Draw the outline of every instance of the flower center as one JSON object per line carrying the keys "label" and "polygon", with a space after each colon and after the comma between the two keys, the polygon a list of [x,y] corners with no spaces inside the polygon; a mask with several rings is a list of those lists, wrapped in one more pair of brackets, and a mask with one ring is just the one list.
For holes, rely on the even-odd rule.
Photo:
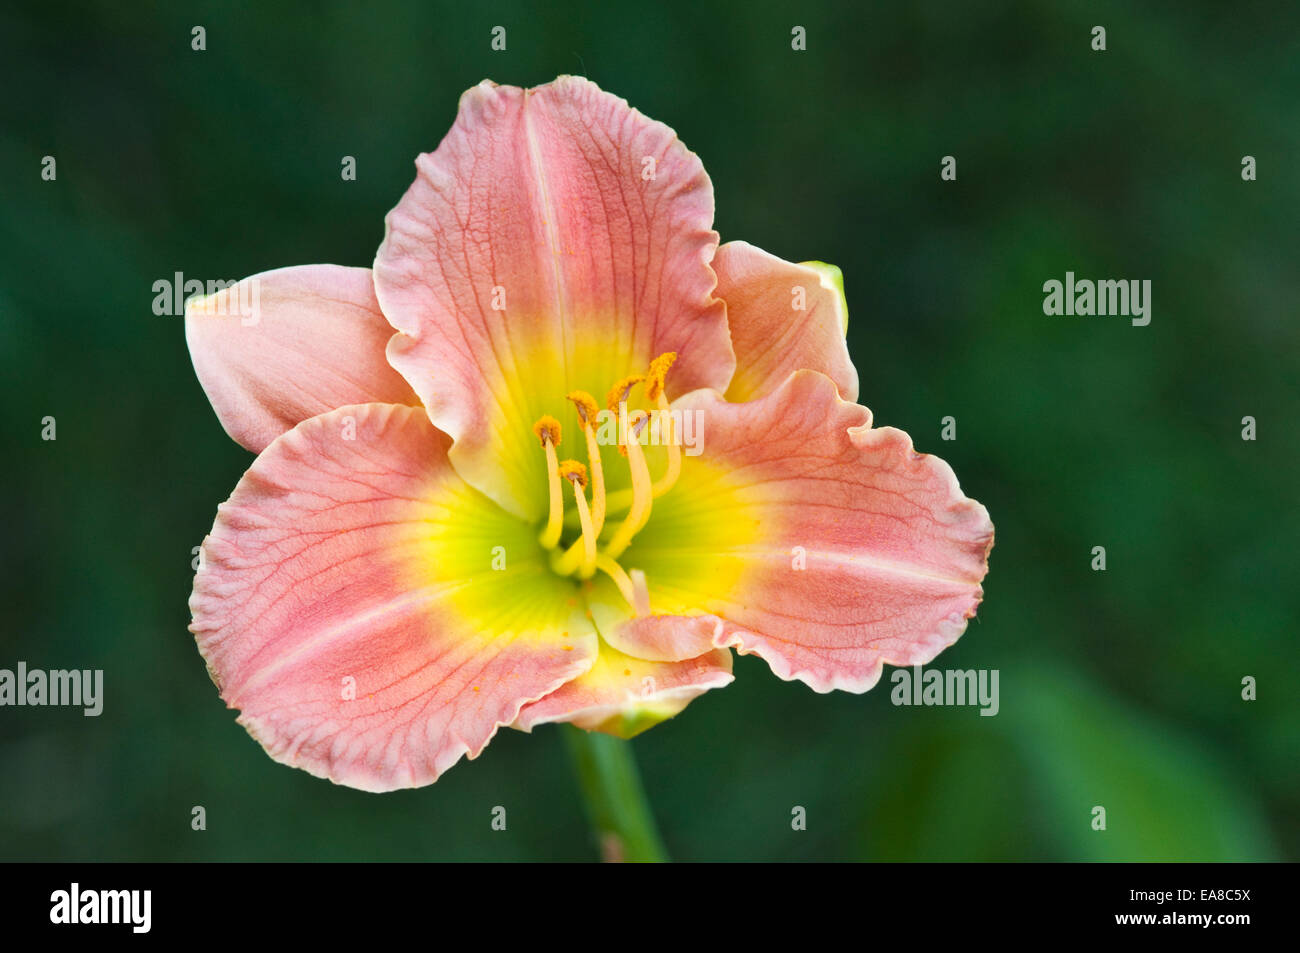
{"label": "flower center", "polygon": [[[574,405],[584,439],[588,463],[557,458],[562,429],[558,419],[545,415],[532,426],[546,457],[549,499],[548,517],[539,535],[540,544],[549,551],[552,570],[584,581],[600,571],[608,575],[638,616],[651,613],[644,574],[636,569],[625,571],[618,561],[649,520],[654,499],[672,490],[681,472],[681,440],[666,397],[664,380],[677,355],[671,351],[653,359],[646,374],[624,377],[613,385],[606,396],[608,415],[599,411],[594,397],[583,391],[573,391],[566,396]],[[667,465],[659,480],[652,479],[642,445],[650,430],[651,415],[644,410],[628,410],[628,398],[638,385],[643,385],[647,399],[654,402],[658,425],[652,431],[666,449]],[[619,452],[628,462],[631,490],[607,496],[601,454],[601,435],[615,433]],[[571,486],[581,534],[566,547],[561,545],[564,527],[564,485]],[[624,513],[621,522],[607,527],[607,517],[614,513]],[[590,504],[585,492],[591,486]]]}

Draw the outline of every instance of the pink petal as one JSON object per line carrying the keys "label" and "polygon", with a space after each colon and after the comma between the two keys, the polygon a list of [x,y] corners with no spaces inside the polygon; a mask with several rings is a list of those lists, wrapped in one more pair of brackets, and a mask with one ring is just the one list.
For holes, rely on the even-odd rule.
{"label": "pink petal", "polygon": [[417,179],[387,219],[387,233],[374,265],[377,294],[385,312],[401,333],[389,345],[389,357],[423,400],[434,423],[454,439],[452,461],[467,480],[516,513],[534,518],[545,500],[543,462],[528,434],[531,423],[544,413],[558,413],[569,390],[582,389],[599,396],[624,375],[644,372],[649,361],[664,350],[680,354],[669,378],[670,396],[699,387],[725,388],[735,366],[723,306],[712,294],[716,279],[709,265],[716,248],[712,187],[700,162],[666,125],[651,121],[584,78],[564,77],[530,91],[484,82],[462,95],[458,118],[436,152],[417,158]]}
{"label": "pink petal", "polygon": [[[603,636],[622,651],[648,659],[684,659],[711,645],[763,656],[780,678],[802,680],[817,690],[867,691],[879,678],[882,664],[925,664],[958,638],[980,602],[994,530],[983,506],[964,496],[950,467],[937,457],[915,453],[909,436],[893,428],[870,429],[870,411],[838,398],[834,384],[822,374],[800,370],[769,396],[747,404],[728,404],[710,394],[688,395],[681,403],[704,412],[702,461],[721,475],[690,499],[692,462],[686,460],[678,487],[656,502],[650,522],[621,562],[646,572],[652,609],[666,614],[617,624],[597,617]],[[706,524],[686,550],[679,543],[691,520]],[[727,588],[708,584],[711,577],[736,569],[739,581]],[[751,542],[733,545],[727,541],[727,526]]]}
{"label": "pink petal", "polygon": [[369,269],[310,264],[257,274],[209,297],[189,301],[186,311],[186,335],[195,371],[227,434],[255,453],[300,421],[343,405],[372,402],[419,405],[414,392],[386,361],[385,346],[394,332],[377,305]]}
{"label": "pink petal", "polygon": [[[592,666],[598,642],[571,587],[547,571],[533,531],[463,483],[446,461],[447,438],[434,429],[420,408],[370,404],[347,407],[307,420],[271,444],[241,480],[207,537],[190,604],[196,641],[222,696],[273,759],[352,787],[378,791],[429,784],[463,755],[477,756],[500,726],[513,723],[525,703],[547,695]],[[493,547],[500,545],[506,553],[505,571],[493,571]]]}
{"label": "pink petal", "polygon": [[731,653],[726,650],[712,650],[699,657],[677,662],[657,662],[630,657],[602,643],[599,656],[592,669],[540,700],[524,707],[515,726],[527,732],[540,723],[569,722],[587,730],[600,731],[622,737],[631,737],[681,712],[689,702],[710,689],[724,686],[733,681]]}
{"label": "pink petal", "polygon": [[787,262],[745,242],[732,241],[720,246],[712,265],[718,277],[717,295],[725,300],[737,367],[725,396],[733,402],[748,401],[764,395],[780,386],[792,372],[802,369],[816,370],[832,378],[845,400],[858,399],[858,374],[850,359],[845,339],[847,315],[841,290],[813,266]]}

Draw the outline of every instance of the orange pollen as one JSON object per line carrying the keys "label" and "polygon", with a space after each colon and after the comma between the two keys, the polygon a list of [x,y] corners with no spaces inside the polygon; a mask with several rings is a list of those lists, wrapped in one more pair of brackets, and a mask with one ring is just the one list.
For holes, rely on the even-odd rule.
{"label": "orange pollen", "polygon": [[651,400],[657,400],[664,387],[665,380],[667,373],[677,358],[677,352],[666,352],[653,359],[646,375],[646,395]]}
{"label": "orange pollen", "polygon": [[559,462],[558,472],[561,478],[569,479],[585,490],[588,480],[586,466],[578,461],[570,459]]}
{"label": "orange pollen", "polygon": [[597,418],[599,410],[595,399],[585,391],[573,391],[566,395],[569,401],[573,402],[577,411],[581,427],[585,430]]}
{"label": "orange pollen", "polygon": [[620,404],[626,402],[630,390],[645,379],[643,375],[631,375],[620,380],[611,387],[606,396],[606,404],[609,410],[617,412]]}
{"label": "orange pollen", "polygon": [[560,444],[562,430],[559,421],[550,415],[544,415],[535,422],[532,428],[533,433],[537,436],[543,448],[549,442],[553,447]]}

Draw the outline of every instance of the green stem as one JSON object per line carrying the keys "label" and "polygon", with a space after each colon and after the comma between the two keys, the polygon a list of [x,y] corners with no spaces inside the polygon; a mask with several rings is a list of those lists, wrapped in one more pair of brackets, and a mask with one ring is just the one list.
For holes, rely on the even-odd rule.
{"label": "green stem", "polygon": [[573,760],[579,786],[585,799],[588,818],[599,843],[604,861],[666,862],[667,856],[642,785],[629,742],[603,733],[585,731],[566,724],[560,726]]}

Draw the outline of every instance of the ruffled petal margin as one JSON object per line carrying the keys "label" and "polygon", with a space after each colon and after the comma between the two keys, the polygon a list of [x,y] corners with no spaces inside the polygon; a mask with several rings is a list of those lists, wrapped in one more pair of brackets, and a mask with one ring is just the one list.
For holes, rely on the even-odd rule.
{"label": "ruffled petal margin", "polygon": [[780,678],[802,680],[816,690],[867,691],[878,681],[883,664],[924,665],[961,635],[980,602],[994,531],[984,506],[964,496],[950,467],[937,457],[916,453],[907,434],[894,428],[872,428],[869,410],[840,399],[830,378],[800,370],[769,396],[748,404],[731,404],[705,392],[684,397],[680,405],[703,413],[702,456],[685,462],[677,488],[656,503],[651,520],[621,562],[646,574],[652,616],[620,620],[596,616],[603,638],[624,652],[646,659],[673,660],[697,656],[710,647],[729,647],[764,658]]}
{"label": "ruffled petal margin", "polygon": [[417,408],[371,404],[346,407],[307,420],[272,443],[243,477],[206,538],[190,604],[196,641],[223,698],[273,759],[352,787],[376,792],[431,783],[462,756],[476,757],[500,727],[514,722],[525,704],[545,696],[592,667],[598,640],[572,585],[549,573],[533,530],[462,482],[445,459],[448,441]]}
{"label": "ruffled petal margin", "polygon": [[389,344],[389,358],[423,400],[433,423],[453,438],[452,461],[464,478],[511,511],[534,520],[545,508],[545,470],[528,431],[534,420],[564,408],[564,395],[577,388],[601,396],[619,377],[643,372],[651,359],[666,350],[679,353],[669,383],[670,396],[703,386],[724,390],[735,365],[723,304],[712,295],[717,280],[709,265],[719,240],[712,228],[713,192],[701,163],[665,124],[653,122],[584,78],[564,77],[529,91],[485,82],[463,94],[457,120],[436,151],[417,158],[418,178],[386,219],[386,236],[373,265],[379,302],[400,334]]}

